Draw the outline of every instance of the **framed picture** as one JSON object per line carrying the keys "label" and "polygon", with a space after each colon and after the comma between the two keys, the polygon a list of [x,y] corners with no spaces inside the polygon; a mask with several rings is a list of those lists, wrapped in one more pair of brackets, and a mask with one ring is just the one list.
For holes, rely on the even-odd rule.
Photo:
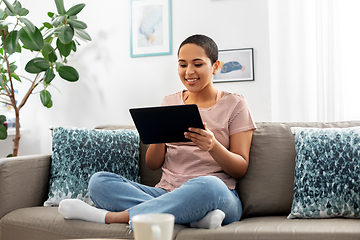
{"label": "framed picture", "polygon": [[172,55],[172,32],[171,9],[171,0],[130,0],[131,21],[130,26],[130,41],[131,57],[140,57],[162,55]]}
{"label": "framed picture", "polygon": [[217,73],[213,78],[214,83],[219,82],[223,82],[246,81],[254,81],[254,65],[253,52],[253,48],[245,48],[243,49],[219,50],[219,59],[221,63],[220,67]]}

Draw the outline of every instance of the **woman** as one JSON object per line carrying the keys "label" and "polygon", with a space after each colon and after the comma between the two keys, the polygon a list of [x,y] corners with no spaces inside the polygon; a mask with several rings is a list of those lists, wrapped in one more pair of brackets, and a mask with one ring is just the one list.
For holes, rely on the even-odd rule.
{"label": "woman", "polygon": [[175,215],[175,223],[182,224],[190,223],[191,227],[210,228],[215,228],[240,220],[242,213],[242,206],[235,189],[237,180],[243,177],[247,171],[249,159],[249,153],[252,137],[252,133],[256,128],[245,98],[241,95],[217,90],[213,85],[212,76],[219,70],[218,49],[216,43],[209,37],[202,35],[193,35],[184,40],[178,49],[178,74],[186,90],[165,97],[162,105],[197,104],[204,123],[205,129],[189,128],[185,135],[191,142],[181,143],[151,144],[146,154],[146,162],[150,169],[154,170],[162,168],[162,178],[154,188],[135,183],[113,173],[100,172],[93,175],[89,184],[89,192],[92,200],[98,208],[92,207],[78,200],[65,200],[60,203],[59,211],[67,219],[81,219],[89,221],[112,223],[128,223],[132,217],[138,214],[153,213],[169,213]]}

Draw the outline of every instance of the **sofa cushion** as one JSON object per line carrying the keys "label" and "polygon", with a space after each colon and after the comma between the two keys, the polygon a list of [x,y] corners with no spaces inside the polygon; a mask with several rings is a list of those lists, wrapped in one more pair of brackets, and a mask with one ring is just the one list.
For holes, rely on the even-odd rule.
{"label": "sofa cushion", "polygon": [[[140,160],[139,165],[140,179],[141,183],[146,185],[149,186],[154,186],[160,181],[162,173],[161,169],[156,170],[154,171],[149,168],[146,163],[145,158],[146,152],[149,146],[149,144],[143,144],[140,138]],[[114,124],[115,125],[101,125],[96,127],[96,129],[114,130],[121,129],[136,129],[135,126],[118,125]]]}
{"label": "sofa cushion", "polygon": [[295,148],[295,140],[293,135],[290,130],[291,127],[304,127],[327,128],[335,127],[339,128],[348,127],[360,126],[360,121],[346,121],[342,122],[323,123],[319,122],[315,123],[311,122],[307,123],[296,122],[298,123],[256,122],[257,128],[253,134],[253,138],[250,151],[250,159],[247,174],[238,182],[237,189],[243,205],[243,217],[273,215],[287,215],[290,213],[292,204],[295,162],[296,153]]}
{"label": "sofa cushion", "polygon": [[138,170],[139,166],[139,136],[137,131],[128,129],[120,130],[103,130],[67,127],[55,127],[53,130],[53,139],[52,146],[53,150],[51,168],[49,199],[43,204],[46,206],[58,205],[62,199],[71,198],[76,198],[92,204],[88,194],[88,183],[90,178],[95,172],[106,171],[117,173],[133,181],[139,182],[140,179]]}
{"label": "sofa cushion", "polygon": [[[33,207],[31,208],[24,208],[16,210],[4,216],[0,221],[0,231],[1,235],[0,239],[13,240],[25,239],[29,240],[33,239],[40,240],[45,240],[91,238],[110,238],[133,239],[133,235],[128,226],[128,224],[106,224],[90,222],[79,220],[65,220],[58,212],[58,207]],[[177,233],[186,227],[179,225],[175,225],[174,233],[175,237]]]}
{"label": "sofa cushion", "polygon": [[281,240],[289,240],[293,239],[300,240],[328,240],[359,239],[360,233],[360,222],[356,219],[342,219],[338,218],[330,219],[297,219],[289,220],[284,216],[269,216],[267,217],[256,217],[244,219],[216,229],[198,229],[190,228],[180,231],[177,236],[176,240],[261,240],[268,240],[272,239]]}
{"label": "sofa cushion", "polygon": [[295,134],[295,147],[297,152],[294,185],[294,195],[291,213],[288,218],[298,217],[299,218],[320,218],[337,217],[360,218],[360,127],[353,127],[351,128],[333,128],[329,129],[307,128],[291,128],[292,133]]}

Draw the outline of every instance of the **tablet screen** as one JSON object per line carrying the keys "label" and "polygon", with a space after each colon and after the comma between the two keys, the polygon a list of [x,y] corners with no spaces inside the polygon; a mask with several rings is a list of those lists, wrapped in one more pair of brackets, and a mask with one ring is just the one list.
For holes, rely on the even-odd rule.
{"label": "tablet screen", "polygon": [[184,137],[184,132],[187,132],[189,127],[200,128],[204,129],[203,124],[197,105],[193,104],[188,105],[161,106],[157,107],[135,108],[129,110],[141,139],[144,144],[162,143],[183,142],[191,142]]}

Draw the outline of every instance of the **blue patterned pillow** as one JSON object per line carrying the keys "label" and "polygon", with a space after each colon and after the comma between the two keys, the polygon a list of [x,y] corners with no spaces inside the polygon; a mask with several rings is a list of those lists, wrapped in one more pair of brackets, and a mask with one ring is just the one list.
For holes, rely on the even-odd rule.
{"label": "blue patterned pillow", "polygon": [[50,184],[48,199],[44,204],[46,206],[57,206],[61,200],[69,198],[75,198],[80,199],[90,204],[92,204],[88,194],[88,183],[91,176],[95,173],[101,171],[113,172],[121,175],[133,181],[140,182],[139,171],[139,136],[137,131],[128,129],[120,130],[102,130],[67,127],[56,127],[52,129],[53,140],[52,138],[52,150],[53,150],[51,167]]}
{"label": "blue patterned pillow", "polygon": [[294,194],[291,212],[288,218],[328,218],[335,217],[360,218],[360,127],[353,127],[349,128],[326,128],[322,129],[310,128],[291,128],[292,133],[295,135],[296,163],[294,185]]}

